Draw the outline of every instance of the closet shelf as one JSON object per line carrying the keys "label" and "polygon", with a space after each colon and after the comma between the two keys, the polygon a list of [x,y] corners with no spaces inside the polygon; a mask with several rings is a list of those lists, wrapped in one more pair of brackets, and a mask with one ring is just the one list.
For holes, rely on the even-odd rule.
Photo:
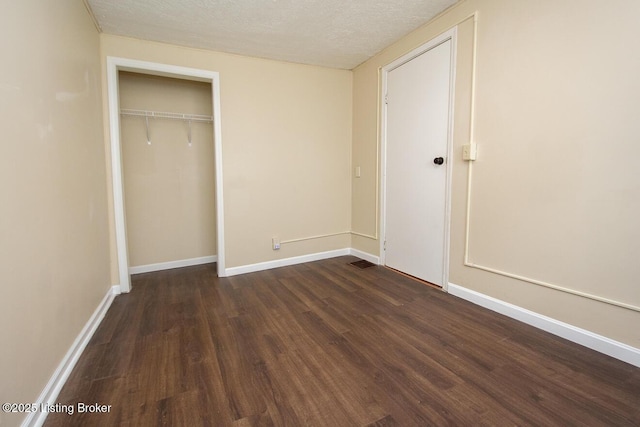
{"label": "closet shelf", "polygon": [[125,109],[121,109],[120,112],[121,115],[137,116],[155,118],[173,119],[197,122],[205,122],[212,123],[213,120],[213,116],[190,114],[186,114],[169,112],[149,111],[145,110]]}

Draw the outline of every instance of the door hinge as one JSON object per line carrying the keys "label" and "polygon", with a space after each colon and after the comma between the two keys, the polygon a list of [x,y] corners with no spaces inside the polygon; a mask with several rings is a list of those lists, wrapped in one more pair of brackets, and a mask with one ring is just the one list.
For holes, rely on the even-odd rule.
{"label": "door hinge", "polygon": [[387,106],[388,104],[388,95],[385,95],[384,101]]}
{"label": "door hinge", "polygon": [[386,250],[386,239],[383,243],[383,250],[387,251]]}

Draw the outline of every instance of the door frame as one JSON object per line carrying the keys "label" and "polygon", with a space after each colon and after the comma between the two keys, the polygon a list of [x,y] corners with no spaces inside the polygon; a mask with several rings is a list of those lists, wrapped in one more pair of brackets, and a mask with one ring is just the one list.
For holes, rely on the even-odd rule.
{"label": "door frame", "polygon": [[457,31],[455,27],[443,33],[381,68],[381,81],[382,89],[380,93],[381,116],[380,125],[381,164],[380,193],[381,206],[380,237],[380,264],[386,265],[385,243],[386,239],[386,187],[387,165],[387,81],[389,72],[449,40],[451,41],[451,53],[449,103],[449,114],[446,157],[445,200],[445,217],[444,230],[443,265],[442,290],[446,292],[448,287],[450,244],[451,202],[451,186],[453,159],[454,96],[455,92]]}
{"label": "door frame", "polygon": [[114,218],[115,222],[116,245],[120,290],[124,293],[131,291],[131,282],[129,268],[125,213],[124,208],[124,195],[120,129],[119,92],[118,71],[124,71],[211,83],[212,92],[213,124],[215,163],[217,258],[217,271],[219,277],[226,277],[224,242],[224,226],[222,152],[219,73],[211,71],[108,56],[107,61],[107,88],[109,115],[110,147]]}

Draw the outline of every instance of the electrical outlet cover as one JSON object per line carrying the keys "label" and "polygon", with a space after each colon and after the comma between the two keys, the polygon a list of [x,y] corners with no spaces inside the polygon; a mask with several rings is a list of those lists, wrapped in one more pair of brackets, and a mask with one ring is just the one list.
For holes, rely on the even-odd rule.
{"label": "electrical outlet cover", "polygon": [[467,144],[463,145],[463,160],[467,161],[471,161],[476,160],[477,156],[477,144],[473,143],[469,143],[471,144]]}

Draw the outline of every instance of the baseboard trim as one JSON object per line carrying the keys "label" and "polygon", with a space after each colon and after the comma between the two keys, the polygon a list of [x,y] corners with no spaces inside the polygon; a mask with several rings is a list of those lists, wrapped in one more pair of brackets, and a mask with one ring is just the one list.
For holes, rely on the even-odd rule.
{"label": "baseboard trim", "polygon": [[137,266],[131,266],[129,269],[129,274],[137,274],[164,270],[198,265],[217,262],[217,255],[209,256],[173,261]]}
{"label": "baseboard trim", "polygon": [[377,265],[380,264],[380,257],[351,248],[346,248],[323,252],[319,252],[312,254],[280,259],[252,264],[242,265],[238,267],[227,268],[226,272],[228,276],[235,276],[239,274],[254,273],[257,271],[269,270],[273,268],[284,267],[291,265],[302,264],[306,262],[319,261],[324,259],[335,258],[340,256],[351,255],[364,259]]}
{"label": "baseboard trim", "polygon": [[469,289],[449,283],[448,292],[453,295],[535,327],[591,349],[638,367],[640,367],[640,349],[628,345],[557,320]]}
{"label": "baseboard trim", "polygon": [[[59,394],[85,348],[97,329],[116,296],[120,294],[120,285],[110,287],[106,294],[67,352],[36,401],[38,407],[45,403],[51,405],[55,404]],[[38,411],[29,414],[22,422],[22,427],[42,426],[46,419],[48,413]]]}
{"label": "baseboard trim", "polygon": [[235,267],[227,268],[226,270],[227,276],[231,276],[248,273],[266,270],[281,267],[315,261],[348,255],[351,253],[349,248],[335,250],[329,251],[293,257],[258,263]]}
{"label": "baseboard trim", "polygon": [[356,249],[350,248],[350,255],[352,255],[378,265],[380,265],[380,260],[379,256],[376,256]]}
{"label": "baseboard trim", "polygon": [[270,261],[228,268],[226,270],[226,275],[231,276],[248,273],[262,271],[275,268],[294,265],[304,263],[348,255],[352,255],[371,262],[377,265],[379,264],[379,257],[362,251],[351,248],[345,248],[336,250],[329,251],[293,257]]}

